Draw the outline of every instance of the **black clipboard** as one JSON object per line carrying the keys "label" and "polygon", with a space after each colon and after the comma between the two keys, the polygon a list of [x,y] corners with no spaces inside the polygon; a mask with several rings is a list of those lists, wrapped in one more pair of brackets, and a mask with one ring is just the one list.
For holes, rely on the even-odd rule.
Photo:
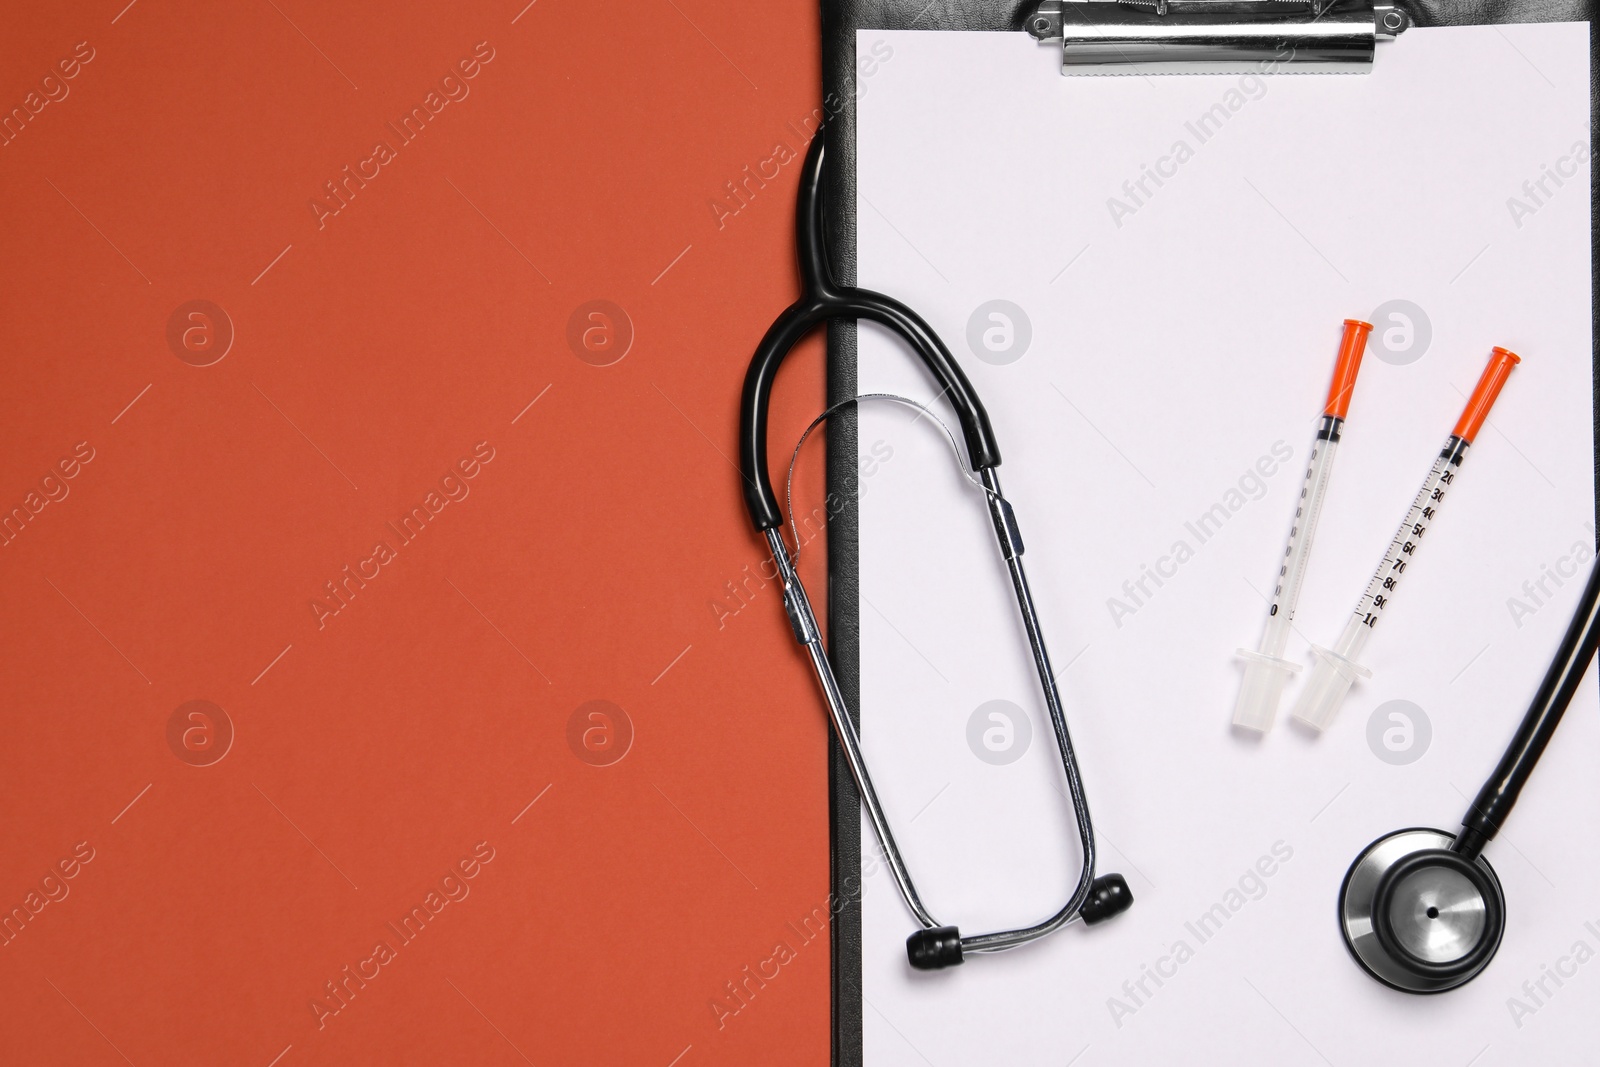
{"label": "black clipboard", "polygon": [[[856,33],[857,29],[1023,32],[1024,20],[1035,11],[1037,0],[822,0],[823,115],[829,137],[824,176],[827,196],[826,234],[835,277],[844,285],[856,285]],[[837,905],[831,928],[832,1063],[837,1067],[860,1067],[863,1062],[863,1023],[860,798],[836,738],[831,745],[829,763],[831,891]],[[829,526],[829,651],[849,712],[859,728],[860,665],[859,586],[859,511],[852,492],[838,493],[844,504]],[[1415,26],[1435,26],[1590,21],[1591,142],[1600,112],[1600,55],[1594,23],[1594,0],[1400,0]],[[827,402],[830,407],[857,395],[857,355],[855,322],[834,320],[827,331]],[[829,420],[827,432],[827,477],[829,486],[851,487],[856,479],[858,442],[854,410],[846,407]],[[1600,295],[1600,233],[1592,213],[1592,292]],[[1595,376],[1596,468],[1600,472],[1600,375]],[[1600,337],[1600,299],[1593,303],[1592,354]],[[1600,205],[1600,189],[1591,187],[1591,206]],[[1600,187],[1600,169],[1591,180]]]}

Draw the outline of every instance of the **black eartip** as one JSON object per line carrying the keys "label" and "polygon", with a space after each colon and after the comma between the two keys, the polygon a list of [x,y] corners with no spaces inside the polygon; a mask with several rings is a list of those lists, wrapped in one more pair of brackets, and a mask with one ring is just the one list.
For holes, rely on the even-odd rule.
{"label": "black eartip", "polygon": [[1092,881],[1090,894],[1078,913],[1086,925],[1095,925],[1126,911],[1133,902],[1133,896],[1124,878],[1118,873],[1109,873]]}
{"label": "black eartip", "polygon": [[960,964],[963,959],[959,930],[953,925],[919,930],[907,938],[907,956],[912,967],[921,970],[936,970]]}

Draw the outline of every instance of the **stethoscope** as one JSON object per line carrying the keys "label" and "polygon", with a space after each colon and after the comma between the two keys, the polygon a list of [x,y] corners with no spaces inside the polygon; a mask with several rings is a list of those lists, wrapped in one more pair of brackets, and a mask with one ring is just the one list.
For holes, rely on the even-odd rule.
{"label": "stethoscope", "polygon": [[1600,644],[1600,565],[1595,564],[1567,630],[1533,700],[1503,756],[1464,817],[1458,835],[1423,827],[1392,832],[1369,845],[1348,869],[1339,893],[1338,914],[1344,939],[1354,958],[1373,978],[1399,991],[1420,994],[1444,992],[1461,986],[1482,972],[1499,948],[1507,915],[1502,886],[1482,851],[1501,828],[1565,712]]}
{"label": "stethoscope", "polygon": [[[772,323],[756,350],[744,381],[741,404],[740,457],[745,501],[756,530],[765,534],[783,586],[783,605],[797,641],[806,648],[836,734],[899,892],[923,928],[906,939],[910,966],[928,971],[961,963],[965,954],[1007,950],[1043,937],[1078,919],[1092,925],[1120,913],[1133,903],[1131,893],[1120,874],[1095,877],[1095,837],[1074,750],[1022,562],[1023,545],[1013,508],[1002,494],[996,470],[1001,458],[987,413],[966,376],[931,327],[905,304],[876,292],[837,284],[827,261],[823,235],[822,168],[825,142],[819,131],[804,161],[796,210],[796,239],[803,294]],[[767,468],[767,423],[771,389],[782,360],[803,337],[830,319],[864,319],[878,322],[897,334],[921,360],[958,416],[974,480],[984,491],[999,549],[1007,567],[1052,724],[1074,810],[1083,856],[1079,880],[1064,907],[1033,926],[964,936],[956,926],[939,924],[921,901],[877,795],[861,749],[860,738],[824,648],[817,620],[782,535],[783,519]]]}

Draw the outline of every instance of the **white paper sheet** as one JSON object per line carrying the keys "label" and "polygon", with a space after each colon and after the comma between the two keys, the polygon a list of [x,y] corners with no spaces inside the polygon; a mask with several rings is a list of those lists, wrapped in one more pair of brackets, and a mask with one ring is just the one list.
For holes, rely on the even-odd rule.
{"label": "white paper sheet", "polygon": [[[909,971],[902,942],[915,926],[883,868],[868,862],[864,908],[865,1041],[868,1064],[1496,1064],[1592,1061],[1600,982],[1600,724],[1591,676],[1490,857],[1508,893],[1509,925],[1497,959],[1473,984],[1442,997],[1412,997],[1380,987],[1349,959],[1335,923],[1335,896],[1348,864],[1373,837],[1412,824],[1453,829],[1534,692],[1586,575],[1594,518],[1591,394],[1588,38],[1586,25],[1416,29],[1382,49],[1370,76],[1061,78],[1057,53],[1020,34],[862,31],[857,50],[876,61],[859,105],[859,281],[918,307],[955,351],[992,414],[1048,641],[1058,667],[1100,837],[1100,870],[1124,872],[1138,902],[1114,922],[930,975]],[[969,932],[1032,921],[1058,908],[1076,875],[1078,852],[1055,750],[980,496],[961,480],[937,427],[884,404],[862,414],[861,599],[864,745],[924,900],[936,916]],[[1229,731],[1241,646],[1254,646],[1344,318],[1380,316],[1357,387],[1296,623],[1291,657],[1335,639],[1495,344],[1524,356],[1366,657],[1375,677],[1357,686],[1327,735],[1315,740],[1288,725],[1291,685],[1274,731],[1257,743]],[[863,324],[859,387],[929,399],[935,390],[905,350]],[[984,762],[983,730],[1003,749],[1004,725],[975,712],[994,699],[1022,708],[1032,739],[1015,763]],[[1008,321],[974,313],[996,299],[1023,310],[1009,317],[1011,349],[980,360],[984,329],[1005,349]]]}

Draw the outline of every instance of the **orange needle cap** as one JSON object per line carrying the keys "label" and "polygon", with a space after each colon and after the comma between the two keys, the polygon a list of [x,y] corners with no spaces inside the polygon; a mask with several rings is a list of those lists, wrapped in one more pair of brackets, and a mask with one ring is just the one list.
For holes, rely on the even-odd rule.
{"label": "orange needle cap", "polygon": [[1490,359],[1453,431],[1453,435],[1470,444],[1483,424],[1514,367],[1521,361],[1520,357],[1507,349],[1494,347]]}
{"label": "orange needle cap", "polygon": [[1354,319],[1346,319],[1336,365],[1324,411],[1325,415],[1341,419],[1346,417],[1354,385],[1364,352],[1367,339],[1373,327],[1370,323]]}

